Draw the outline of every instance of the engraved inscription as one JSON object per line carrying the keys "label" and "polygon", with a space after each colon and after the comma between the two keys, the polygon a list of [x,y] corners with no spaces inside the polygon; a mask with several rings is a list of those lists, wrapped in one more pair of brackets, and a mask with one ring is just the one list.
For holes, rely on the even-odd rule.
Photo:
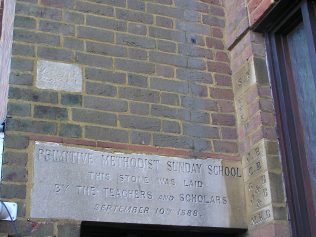
{"label": "engraved inscription", "polygon": [[257,226],[262,225],[272,220],[273,218],[273,214],[272,207],[270,206],[264,208],[250,216],[249,221],[250,226],[251,228],[255,228]]}
{"label": "engraved inscription", "polygon": [[246,194],[248,206],[251,212],[259,209],[268,204],[271,202],[271,193],[269,187],[269,180],[268,173],[265,173],[257,178],[246,183],[246,189],[247,194]]}
{"label": "engraved inscription", "polygon": [[42,143],[36,142],[34,152],[34,169],[31,198],[31,218],[55,218],[94,221],[133,223],[196,226],[230,228],[245,228],[243,185],[242,168],[240,162],[228,161],[223,161],[219,159],[186,159],[174,157],[164,157],[155,155],[129,154],[104,152],[72,147],[51,143]]}
{"label": "engraved inscription", "polygon": [[248,112],[247,105],[242,97],[237,97],[235,101],[236,108],[237,112],[237,118],[238,124],[242,124],[246,123],[246,122],[248,118]]}
{"label": "engraved inscription", "polygon": [[263,159],[266,155],[265,149],[265,145],[264,140],[263,141],[253,147],[243,158],[243,163],[247,166],[252,163],[259,159]]}
{"label": "engraved inscription", "polygon": [[239,95],[240,94],[248,89],[251,84],[251,77],[250,64],[251,63],[247,62],[233,75],[233,80],[234,92]]}
{"label": "engraved inscription", "polygon": [[37,63],[37,69],[36,86],[37,88],[58,90],[74,92],[82,92],[82,72],[81,68],[77,65],[43,60],[39,60]]}

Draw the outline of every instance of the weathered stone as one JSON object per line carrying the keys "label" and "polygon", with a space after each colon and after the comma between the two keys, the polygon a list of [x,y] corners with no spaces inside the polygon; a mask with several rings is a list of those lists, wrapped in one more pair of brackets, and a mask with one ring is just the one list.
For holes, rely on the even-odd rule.
{"label": "weathered stone", "polygon": [[238,71],[235,74],[234,73],[232,78],[233,82],[234,91],[236,95],[240,95],[243,92],[248,89],[251,84],[255,82],[251,79],[254,79],[254,77],[251,77],[251,69],[249,61],[246,61]]}
{"label": "weathered stone", "polygon": [[[172,157],[165,157],[154,155],[111,153],[65,146],[57,144],[36,142],[34,153],[34,171],[30,218],[49,218],[96,221],[129,223],[158,224],[188,226],[245,228],[243,192],[243,181],[240,162],[225,161],[218,159],[187,159]],[[38,205],[39,201],[43,205]]]}
{"label": "weathered stone", "polygon": [[273,202],[275,203],[279,203],[284,201],[284,194],[281,175],[279,175],[267,172],[265,172],[254,179],[249,180],[245,185],[246,192],[247,208],[249,213],[252,213],[268,205]]}
{"label": "weathered stone", "polygon": [[256,176],[257,175],[266,171],[266,170],[273,171],[279,173],[281,172],[281,167],[280,160],[278,155],[278,151],[275,146],[277,145],[269,141],[263,140],[257,144],[248,152],[243,157],[244,177],[245,181],[247,181],[251,178]]}
{"label": "weathered stone", "polygon": [[254,213],[249,215],[248,218],[249,228],[252,229],[253,229],[266,224],[274,220],[287,220],[288,216],[287,217],[288,214],[286,208],[282,207],[275,207],[271,205],[270,205],[266,207],[265,207],[258,211]]}
{"label": "weathered stone", "polygon": [[76,65],[55,62],[40,60],[37,64],[37,72],[36,87],[43,89],[48,89],[68,91],[73,92],[82,92],[82,72],[80,67]]}

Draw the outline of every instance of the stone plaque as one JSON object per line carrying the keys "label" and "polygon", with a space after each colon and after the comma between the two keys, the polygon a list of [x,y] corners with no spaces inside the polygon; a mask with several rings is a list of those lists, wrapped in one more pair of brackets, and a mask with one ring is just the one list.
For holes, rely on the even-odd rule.
{"label": "stone plaque", "polygon": [[43,60],[39,60],[37,63],[37,70],[36,87],[43,89],[49,89],[65,91],[76,92],[82,92],[82,72],[81,68],[77,65]]}
{"label": "stone plaque", "polygon": [[104,152],[61,145],[53,143],[44,143],[36,142],[34,152],[30,218],[51,218],[108,222],[154,224],[205,227],[240,228],[246,228],[243,178],[242,177],[242,168],[240,162],[228,161],[217,159],[189,159],[151,155]]}

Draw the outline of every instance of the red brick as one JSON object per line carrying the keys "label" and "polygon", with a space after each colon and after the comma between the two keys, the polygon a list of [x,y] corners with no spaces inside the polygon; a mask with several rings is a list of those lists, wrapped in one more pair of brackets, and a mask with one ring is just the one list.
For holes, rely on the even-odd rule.
{"label": "red brick", "polygon": [[214,88],[210,88],[210,96],[213,98],[218,99],[233,100],[234,96],[232,89],[228,89]]}
{"label": "red brick", "polygon": [[215,59],[218,61],[220,61],[229,63],[230,62],[228,54],[224,52],[219,52],[221,51],[217,52],[216,53]]}
{"label": "red brick", "polygon": [[121,149],[128,150],[128,146],[127,144],[113,143],[111,142],[97,141],[97,145],[96,145],[97,147],[106,148]]}
{"label": "red brick", "polygon": [[225,13],[223,8],[215,6],[210,6],[209,14],[210,13],[212,15],[223,17],[225,16]]}
{"label": "red brick", "polygon": [[238,151],[238,147],[236,143],[234,142],[217,141],[213,141],[214,148],[215,152],[230,153],[237,153]]}
{"label": "red brick", "polygon": [[230,65],[226,63],[220,62],[216,62],[210,61],[207,63],[208,67],[208,71],[211,72],[223,73],[224,74],[231,75],[231,72]]}
{"label": "red brick", "polygon": [[267,11],[273,4],[271,0],[262,0],[260,4],[254,9],[250,12],[250,21],[251,25],[255,24]]}
{"label": "red brick", "polygon": [[31,135],[29,136],[30,140],[37,141],[53,142],[58,143],[62,143],[63,139],[62,137],[53,136],[39,135]]}
{"label": "red brick", "polygon": [[216,85],[222,86],[226,86],[231,87],[232,85],[232,80],[230,76],[219,74],[215,74],[214,79],[215,77]]}
{"label": "red brick", "polygon": [[96,141],[87,140],[79,139],[63,138],[63,142],[64,144],[79,145],[85,146],[96,147]]}
{"label": "red brick", "polygon": [[221,137],[224,139],[234,140],[238,138],[236,128],[224,127],[223,127],[220,129],[221,133]]}
{"label": "red brick", "polygon": [[273,112],[274,112],[274,110],[273,101],[269,99],[261,99],[261,97],[259,101],[260,107],[260,108],[262,111]]}
{"label": "red brick", "polygon": [[234,115],[220,114],[213,114],[211,115],[212,119],[212,124],[216,125],[233,126],[235,125],[236,121],[235,117]]}
{"label": "red brick", "polygon": [[212,28],[212,35],[213,37],[222,39],[223,37],[223,33],[221,29],[217,28]]}
{"label": "red brick", "polygon": [[251,0],[249,1],[248,2],[248,11],[251,13],[257,8],[262,1],[263,0]]}
{"label": "red brick", "polygon": [[274,114],[265,112],[261,112],[261,120],[263,125],[274,126],[275,126],[276,122]]}
{"label": "red brick", "polygon": [[258,90],[258,95],[261,97],[266,97],[270,98],[272,97],[271,92],[271,91],[270,87],[259,87]]}
{"label": "red brick", "polygon": [[173,156],[171,155],[178,156],[188,156],[189,152],[184,150],[180,150],[167,148],[157,148],[158,152],[159,153],[165,155],[166,155]]}
{"label": "red brick", "polygon": [[266,139],[274,140],[277,139],[276,131],[274,127],[260,127],[257,131],[252,134],[250,138],[251,145],[253,145],[260,141],[260,140],[265,138]]}
{"label": "red brick", "polygon": [[161,65],[157,64],[156,67],[156,74],[159,76],[166,77],[170,78],[168,77],[173,77],[174,75],[174,68],[173,68],[169,66]]}
{"label": "red brick", "polygon": [[220,112],[227,113],[231,113],[235,112],[234,102],[232,101],[222,100],[218,100],[217,103],[218,107],[218,111]]}
{"label": "red brick", "polygon": [[206,39],[206,44],[208,48],[213,48],[217,49],[222,50],[224,49],[224,45],[222,40],[216,38],[212,38],[208,37]]}

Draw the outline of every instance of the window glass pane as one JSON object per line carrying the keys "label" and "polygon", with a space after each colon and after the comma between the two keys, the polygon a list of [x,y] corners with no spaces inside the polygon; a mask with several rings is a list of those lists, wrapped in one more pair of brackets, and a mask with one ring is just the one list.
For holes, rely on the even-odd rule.
{"label": "window glass pane", "polygon": [[298,102],[300,117],[304,132],[304,144],[302,140],[300,145],[305,146],[308,159],[308,164],[313,190],[314,205],[316,208],[316,95],[315,84],[313,76],[308,46],[304,30],[304,26],[302,23],[292,31],[288,36],[288,43],[293,76],[294,78]]}

